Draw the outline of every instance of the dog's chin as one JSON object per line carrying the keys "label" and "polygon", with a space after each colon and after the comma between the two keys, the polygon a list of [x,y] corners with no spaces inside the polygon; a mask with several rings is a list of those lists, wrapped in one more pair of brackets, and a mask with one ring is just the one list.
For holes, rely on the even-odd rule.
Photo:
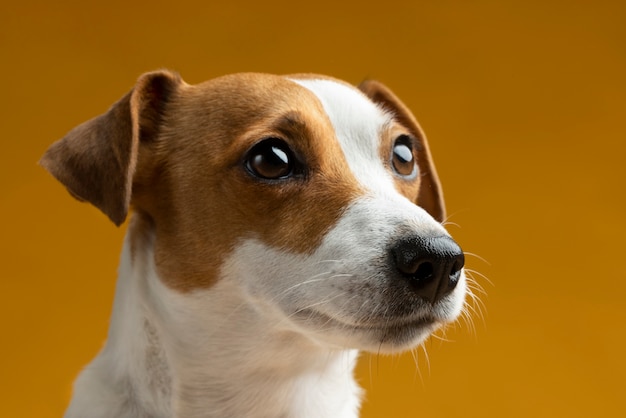
{"label": "dog's chin", "polygon": [[406,351],[414,348],[420,344],[443,324],[431,318],[422,318],[418,320],[405,322],[387,324],[383,326],[364,326],[356,328],[352,335],[355,337],[360,337],[359,349],[367,352],[391,354]]}
{"label": "dog's chin", "polygon": [[364,321],[355,324],[343,321],[313,310],[308,310],[298,313],[301,319],[300,324],[306,327],[305,333],[312,337],[320,343],[339,348],[356,349],[373,353],[390,354],[406,351],[414,348],[424,341],[447,321],[438,320],[430,316]]}

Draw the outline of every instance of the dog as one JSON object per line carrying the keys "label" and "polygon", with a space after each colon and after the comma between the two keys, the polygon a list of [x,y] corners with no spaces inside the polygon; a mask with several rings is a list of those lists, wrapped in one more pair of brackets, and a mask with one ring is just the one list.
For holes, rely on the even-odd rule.
{"label": "dog", "polygon": [[109,333],[104,348],[77,379],[66,418],[175,418],[218,417],[357,418],[362,394],[352,375],[359,351],[394,353],[415,348],[440,326],[455,321],[463,309],[467,288],[463,252],[442,225],[445,215],[443,195],[425,135],[409,109],[382,83],[370,80],[356,87],[330,77],[307,74],[284,76],[248,73],[223,76],[200,84],[188,85],[177,73],[165,70],[142,74],[133,89],[103,114],[80,125],[49,147],[40,163],[78,199],[93,204],[119,226],[133,209],[124,243]]}

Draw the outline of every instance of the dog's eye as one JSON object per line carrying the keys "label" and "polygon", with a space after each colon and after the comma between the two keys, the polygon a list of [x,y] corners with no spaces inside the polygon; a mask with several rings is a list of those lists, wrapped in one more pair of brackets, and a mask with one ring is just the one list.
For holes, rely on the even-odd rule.
{"label": "dog's eye", "polygon": [[416,167],[413,151],[412,141],[410,137],[406,135],[400,135],[396,140],[393,147],[392,156],[392,165],[394,169],[399,175],[407,177],[414,174]]}
{"label": "dog's eye", "polygon": [[293,173],[294,159],[292,152],[283,140],[276,138],[269,138],[263,140],[252,147],[252,149],[248,152],[246,160],[246,167],[252,174],[260,178],[273,180],[285,178],[289,176]]}

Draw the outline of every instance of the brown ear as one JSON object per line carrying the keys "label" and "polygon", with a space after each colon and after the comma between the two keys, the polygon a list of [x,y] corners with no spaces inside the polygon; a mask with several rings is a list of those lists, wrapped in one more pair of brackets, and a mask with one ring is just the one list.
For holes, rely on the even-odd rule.
{"label": "brown ear", "polygon": [[412,134],[420,141],[422,146],[418,154],[418,166],[420,170],[421,182],[417,204],[428,212],[432,217],[441,223],[445,218],[445,206],[441,187],[433,161],[431,157],[427,141],[425,136],[417,121],[411,112],[386,86],[379,82],[372,80],[366,80],[357,87],[372,100],[394,115],[397,121],[411,131]]}
{"label": "brown ear", "polygon": [[132,90],[116,103],[105,113],[78,126],[72,130],[62,139],[51,145],[39,162],[46,169],[58,180],[65,185],[71,194],[79,200],[90,202],[104,213],[118,226],[123,223],[128,213],[132,191],[132,182],[137,160],[137,155],[140,141],[150,141],[158,135],[166,104],[182,81],[177,74],[167,71],[158,71],[142,75]]}

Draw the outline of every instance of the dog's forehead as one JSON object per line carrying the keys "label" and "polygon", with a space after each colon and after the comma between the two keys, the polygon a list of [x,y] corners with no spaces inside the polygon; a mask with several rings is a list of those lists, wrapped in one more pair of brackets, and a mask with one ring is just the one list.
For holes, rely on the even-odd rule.
{"label": "dog's forehead", "polygon": [[[219,77],[194,85],[188,85],[195,93],[194,104],[201,108],[209,105],[212,111],[220,109],[227,112],[235,112],[255,108],[260,116],[265,116],[267,111],[274,109],[290,109],[298,106],[309,107],[319,107],[319,102],[312,93],[304,89],[285,77],[276,75],[259,73],[237,73]],[[254,118],[254,113],[246,116]]]}
{"label": "dog's forehead", "polygon": [[295,82],[312,92],[319,100],[332,123],[339,139],[344,147],[357,147],[361,151],[365,150],[369,151],[377,150],[379,134],[391,121],[389,116],[357,89],[339,82],[323,79],[314,79],[302,80],[294,79]]}
{"label": "dog's forehead", "polygon": [[[393,117],[369,99],[361,92],[353,87],[337,81],[326,79],[300,79],[294,78],[293,81],[312,92],[321,103],[334,128],[336,137],[340,144],[346,159],[351,169],[360,183],[370,189],[374,187],[384,190],[389,188],[390,177],[381,160],[381,138],[387,130],[391,130],[394,123]],[[380,182],[385,182],[380,187],[374,185]]]}
{"label": "dog's forehead", "polygon": [[[215,131],[229,132],[221,139],[237,138],[255,126],[271,124],[290,114],[300,115],[301,122],[317,130],[322,126],[331,128],[320,145],[327,141],[337,141],[350,168],[361,181],[372,169],[372,164],[381,165],[380,170],[387,172],[381,164],[380,144],[384,132],[389,131],[394,123],[393,117],[368,98],[355,87],[341,81],[314,75],[279,76],[255,73],[239,73],[218,78],[193,86],[186,98],[187,102],[179,116],[180,122],[175,128],[184,125],[186,130],[190,127],[205,128]],[[197,134],[193,137],[202,137]]]}
{"label": "dog's forehead", "polygon": [[204,145],[226,146],[260,127],[269,128],[294,115],[304,124],[308,126],[330,124],[320,101],[313,92],[282,76],[257,73],[237,73],[216,78],[195,85],[186,85],[181,90],[171,114],[168,127],[175,137],[178,132],[184,131],[181,141],[189,142],[188,138],[205,138],[209,133],[222,132],[221,136],[213,138]]}

